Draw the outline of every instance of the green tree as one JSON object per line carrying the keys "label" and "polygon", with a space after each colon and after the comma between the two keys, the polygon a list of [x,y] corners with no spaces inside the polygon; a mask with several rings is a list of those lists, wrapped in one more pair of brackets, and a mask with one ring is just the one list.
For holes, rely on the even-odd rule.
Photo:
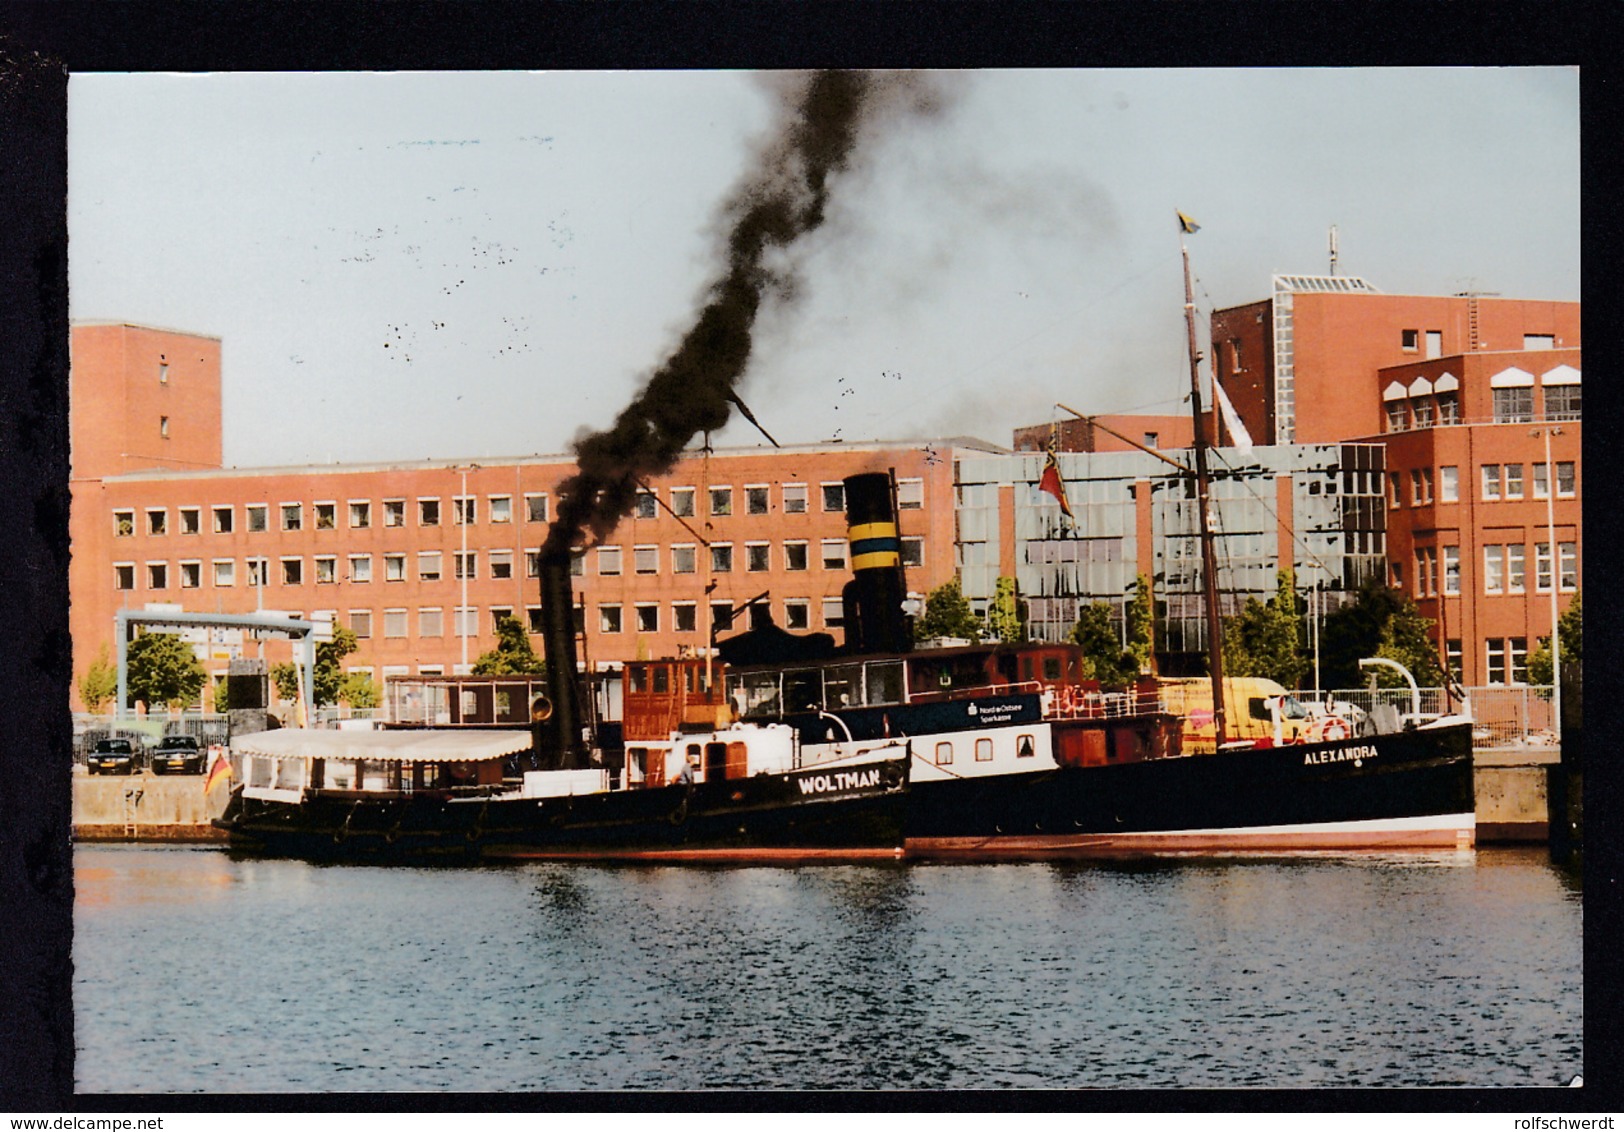
{"label": "green tree", "polygon": [[82,702],[90,713],[100,712],[103,706],[117,696],[117,669],[111,658],[109,646],[104,642],[97,655],[81,678],[78,686]]}
{"label": "green tree", "polygon": [[339,700],[355,710],[376,709],[381,699],[376,685],[369,674],[362,672],[346,673],[340,682],[339,691]]}
{"label": "green tree", "polygon": [[1385,657],[1406,666],[1421,686],[1435,686],[1444,679],[1433,636],[1435,623],[1420,615],[1412,600],[1374,579],[1362,586],[1354,601],[1326,616],[1321,631],[1321,678],[1326,687],[1361,687],[1373,670],[1380,686],[1406,686],[1400,675],[1384,668],[1361,670],[1357,660],[1368,657]]}
{"label": "green tree", "polygon": [[960,638],[979,643],[981,637],[980,626],[964,594],[956,577],[927,594],[925,612],[914,621],[914,638],[921,641],[941,637]]}
{"label": "green tree", "polygon": [[478,657],[471,670],[472,674],[484,676],[505,675],[529,675],[542,674],[545,670],[545,662],[534,653],[524,625],[514,617],[501,617],[497,625],[498,646]]}
{"label": "green tree", "polygon": [[296,701],[300,695],[300,682],[298,666],[291,662],[283,662],[271,666],[270,675],[280,698],[285,701]]}
{"label": "green tree", "polygon": [[312,678],[314,699],[317,706],[335,705],[338,701],[340,685],[343,677],[341,663],[343,659],[358,650],[358,639],[351,629],[335,623],[331,640],[318,642],[315,651],[315,661]]}
{"label": "green tree", "polygon": [[986,614],[989,634],[999,640],[1008,643],[1017,643],[1025,640],[1025,609],[1016,592],[1016,583],[1014,577],[1000,576],[996,582],[994,596]]}
{"label": "green tree", "polygon": [[1136,580],[1134,596],[1125,608],[1127,646],[1138,664],[1137,672],[1155,671],[1154,607],[1150,580],[1145,574],[1138,574]]}
{"label": "green tree", "polygon": [[1311,666],[1302,648],[1302,625],[1292,570],[1278,571],[1276,594],[1266,604],[1250,597],[1240,615],[1225,619],[1223,627],[1224,671],[1227,676],[1269,678],[1287,688],[1296,688]]}
{"label": "green tree", "polygon": [[195,702],[207,679],[207,674],[190,646],[177,635],[168,633],[146,633],[130,643],[126,649],[128,692],[130,700],[179,708]]}
{"label": "green tree", "polygon": [[1140,663],[1134,652],[1124,649],[1112,623],[1110,604],[1103,602],[1096,602],[1082,609],[1078,620],[1071,633],[1072,639],[1084,652],[1084,675],[1106,685],[1119,685],[1131,682],[1140,671]]}
{"label": "green tree", "polygon": [[[1565,668],[1571,664],[1576,668],[1582,664],[1582,624],[1581,595],[1576,592],[1569,606],[1559,619],[1558,626],[1561,660]],[[1530,683],[1546,685],[1552,684],[1554,675],[1550,645],[1550,636],[1540,638],[1539,646],[1529,654],[1526,662]]]}
{"label": "green tree", "polygon": [[214,678],[213,683],[213,698],[214,706],[213,710],[217,713],[225,713],[229,711],[229,676],[222,675]]}

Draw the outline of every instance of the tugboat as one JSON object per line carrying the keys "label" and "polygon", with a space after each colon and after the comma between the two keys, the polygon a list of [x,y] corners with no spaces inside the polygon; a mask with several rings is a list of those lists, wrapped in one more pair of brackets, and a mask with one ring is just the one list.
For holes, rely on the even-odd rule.
{"label": "tugboat", "polygon": [[617,767],[592,745],[579,708],[567,557],[542,559],[548,693],[535,698],[532,730],[274,731],[238,738],[232,745],[242,767],[227,807],[217,822],[235,851],[343,862],[471,863],[535,858],[664,861],[815,861],[900,858],[911,753],[905,739],[876,741],[850,748],[804,747],[796,730],[783,724],[732,723],[702,664],[694,660],[640,663],[630,666],[635,712],[624,732],[626,756]]}

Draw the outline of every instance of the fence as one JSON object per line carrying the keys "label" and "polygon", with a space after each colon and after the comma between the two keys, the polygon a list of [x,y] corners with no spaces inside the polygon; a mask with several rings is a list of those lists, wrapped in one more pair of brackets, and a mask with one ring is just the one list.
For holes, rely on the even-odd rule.
{"label": "fence", "polygon": [[151,749],[163,736],[175,734],[190,735],[196,738],[200,747],[205,749],[213,744],[226,744],[229,740],[229,718],[223,714],[188,713],[172,716],[164,715],[132,716],[121,719],[108,715],[73,713],[74,757],[76,763],[82,763],[97,741],[112,738],[128,739],[139,749]]}
{"label": "fence", "polygon": [[[1551,686],[1497,685],[1466,689],[1474,724],[1473,735],[1474,747],[1547,746],[1556,743]],[[1376,689],[1337,689],[1324,694],[1353,704],[1368,712],[1380,704],[1391,705],[1401,716],[1411,713],[1412,696],[1408,688],[1380,688]],[[1420,688],[1418,709],[1424,714],[1441,714],[1462,709],[1459,703],[1450,704],[1443,688]],[[1308,699],[1313,693],[1298,693],[1300,698]]]}

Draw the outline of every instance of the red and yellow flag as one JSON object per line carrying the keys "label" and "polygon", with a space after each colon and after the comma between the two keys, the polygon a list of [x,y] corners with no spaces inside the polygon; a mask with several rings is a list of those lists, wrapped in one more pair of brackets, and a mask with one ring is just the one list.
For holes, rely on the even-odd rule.
{"label": "red and yellow flag", "polygon": [[209,771],[204,784],[204,790],[205,794],[212,790],[217,781],[230,778],[232,773],[230,765],[222,752],[216,756],[214,762]]}
{"label": "red and yellow flag", "polygon": [[1064,514],[1069,518],[1074,518],[1066,496],[1064,485],[1053,449],[1047,452],[1045,465],[1038,486],[1040,491],[1048,493],[1057,500]]}

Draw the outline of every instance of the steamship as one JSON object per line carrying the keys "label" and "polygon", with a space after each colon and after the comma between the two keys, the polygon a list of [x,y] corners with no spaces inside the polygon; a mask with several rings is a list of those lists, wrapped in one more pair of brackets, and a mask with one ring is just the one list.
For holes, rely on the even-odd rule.
{"label": "steamship", "polygon": [[237,776],[225,811],[217,821],[234,851],[336,862],[470,863],[530,859],[779,862],[900,858],[901,852],[912,754],[907,740],[882,738],[858,744],[805,746],[799,729],[780,721],[737,721],[727,708],[714,662],[695,658],[630,664],[620,745],[607,751],[593,742],[577,673],[567,552],[541,557],[547,691],[533,703],[531,729],[279,730],[233,739]]}

